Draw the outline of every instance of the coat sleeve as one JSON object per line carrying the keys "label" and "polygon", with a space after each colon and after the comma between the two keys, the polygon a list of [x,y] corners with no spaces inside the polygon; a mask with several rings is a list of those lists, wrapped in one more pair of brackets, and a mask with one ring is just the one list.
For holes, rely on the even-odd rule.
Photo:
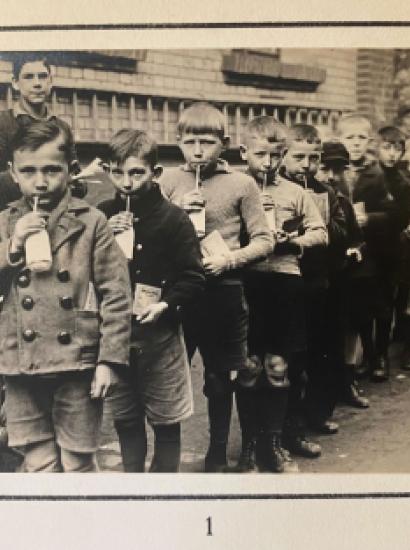
{"label": "coat sleeve", "polygon": [[175,231],[172,232],[171,240],[169,244],[169,252],[176,276],[169,286],[166,287],[163,296],[163,301],[167,303],[171,314],[177,313],[180,309],[192,302],[199,295],[203,289],[205,284],[205,277],[202,265],[202,258],[198,239],[193,225],[188,216],[181,211],[179,223]]}
{"label": "coat sleeve", "polygon": [[117,244],[104,216],[100,213],[97,219],[93,256],[93,280],[100,304],[100,342],[98,362],[112,364],[128,364],[131,323],[132,302],[131,295],[131,288],[126,260]]}
{"label": "coat sleeve", "polygon": [[328,243],[328,233],[320,213],[313,201],[309,196],[309,194],[302,190],[299,196],[297,207],[298,215],[304,216],[302,224],[303,234],[292,240],[304,248],[311,248],[317,246],[326,246]]}
{"label": "coat sleeve", "polygon": [[0,294],[4,295],[8,294],[12,281],[15,275],[21,268],[24,263],[24,257],[19,256],[15,259],[11,257],[9,253],[10,239],[7,233],[8,217],[8,212],[4,212],[0,214]]}
{"label": "coat sleeve", "polygon": [[328,228],[329,246],[345,247],[347,243],[347,224],[345,214],[337,196],[333,189],[327,187],[329,198],[329,206],[330,214]]}
{"label": "coat sleeve", "polygon": [[240,212],[244,225],[244,231],[248,240],[248,244],[242,248],[232,252],[233,267],[238,268],[242,267],[253,261],[261,259],[271,253],[273,249],[274,241],[272,233],[269,229],[261,200],[259,190],[255,182],[250,178],[245,192],[241,200],[240,207]]}

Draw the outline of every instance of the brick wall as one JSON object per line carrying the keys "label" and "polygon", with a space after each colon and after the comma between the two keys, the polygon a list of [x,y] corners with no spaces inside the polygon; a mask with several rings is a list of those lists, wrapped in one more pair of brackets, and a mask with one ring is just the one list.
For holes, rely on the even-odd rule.
{"label": "brick wall", "polygon": [[357,72],[357,89],[358,111],[368,117],[376,127],[383,125],[392,121],[397,111],[397,102],[394,84],[396,65],[396,54],[395,50],[380,49],[358,49]]}

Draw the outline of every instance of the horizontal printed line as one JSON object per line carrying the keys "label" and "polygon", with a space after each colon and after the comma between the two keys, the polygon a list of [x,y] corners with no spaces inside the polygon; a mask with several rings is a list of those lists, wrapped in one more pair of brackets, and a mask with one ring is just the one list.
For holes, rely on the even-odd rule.
{"label": "horizontal printed line", "polygon": [[162,30],[185,29],[223,29],[227,28],[234,29],[259,28],[312,28],[335,27],[410,27],[410,21],[265,21],[261,22],[221,22],[197,23],[193,22],[187,23],[139,23],[85,24],[72,24],[20,25],[0,26],[0,32],[19,32],[60,31],[121,30]]}
{"label": "horizontal printed line", "polygon": [[361,499],[383,499],[410,498],[410,492],[371,492],[369,493],[343,493],[325,494],[327,493],[295,494],[288,493],[280,494],[215,494],[211,495],[205,494],[194,495],[190,494],[148,495],[114,495],[110,494],[104,495],[0,495],[0,501],[208,501],[212,500],[219,501],[266,500],[338,500]]}

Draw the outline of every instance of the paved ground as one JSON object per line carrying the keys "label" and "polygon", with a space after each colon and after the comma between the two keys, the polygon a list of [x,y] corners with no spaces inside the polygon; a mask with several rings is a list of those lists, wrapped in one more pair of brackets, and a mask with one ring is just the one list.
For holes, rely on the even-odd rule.
{"label": "paved ground", "polygon": [[[323,446],[323,456],[315,460],[297,459],[299,470],[303,472],[342,473],[346,472],[365,473],[387,473],[410,472],[410,375],[394,367],[390,381],[382,384],[375,384],[367,381],[362,384],[371,400],[371,407],[367,410],[359,410],[346,407],[337,408],[334,419],[339,422],[341,427],[339,434],[332,436],[311,436]],[[192,370],[195,394],[196,411],[194,416],[183,424],[183,435],[182,472],[201,472],[203,458],[207,445],[207,427],[206,404],[201,392],[202,375],[200,362],[197,358]],[[105,442],[99,454],[100,462],[104,469],[117,470],[121,468],[117,442],[110,437],[110,418],[105,419],[104,432]],[[236,414],[234,414],[229,451],[229,458],[232,465],[237,457],[240,446],[240,437]],[[398,352],[397,347],[393,352],[394,364]],[[150,438],[150,450],[152,450],[152,438]]]}
{"label": "paved ground", "polygon": [[[394,366],[390,381],[382,384],[375,384],[367,381],[362,384],[371,401],[371,407],[367,410],[359,410],[341,406],[337,409],[334,419],[340,423],[340,433],[334,436],[312,436],[323,448],[322,457],[316,460],[296,459],[301,473],[410,473],[410,375]],[[199,358],[195,358],[192,370],[196,411],[193,417],[184,423],[183,430],[182,472],[201,472],[207,444],[207,425],[206,402],[202,394],[202,370]],[[102,444],[98,456],[100,466],[103,471],[121,471],[121,462],[118,443],[113,429],[111,415],[106,413],[103,425]],[[238,455],[240,444],[240,436],[236,413],[234,412],[229,449],[229,460],[233,465]],[[3,451],[0,455],[0,471],[7,472],[13,471],[19,460],[11,453]],[[150,431],[148,462],[152,453],[152,435]],[[393,365],[397,362],[397,347],[392,353]]]}

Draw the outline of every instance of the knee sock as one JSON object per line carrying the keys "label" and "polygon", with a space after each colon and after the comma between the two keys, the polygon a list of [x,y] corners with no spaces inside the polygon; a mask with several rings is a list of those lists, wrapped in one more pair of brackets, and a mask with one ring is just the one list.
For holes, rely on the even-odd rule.
{"label": "knee sock", "polygon": [[375,359],[376,353],[374,342],[373,331],[373,320],[368,322],[364,323],[359,327],[359,332],[363,350],[363,358],[369,361],[373,361]]}
{"label": "knee sock", "polygon": [[257,414],[257,402],[259,398],[259,392],[253,389],[238,387],[235,392],[236,402],[238,414],[242,437],[242,443],[248,442],[256,438],[259,430]]}
{"label": "knee sock", "polygon": [[115,425],[120,444],[123,467],[125,472],[144,472],[145,466],[145,462],[147,451],[147,439],[145,425],[145,421],[144,421],[137,425],[137,424],[126,426],[119,422],[115,422]]}
{"label": "knee sock", "polygon": [[272,387],[261,389],[258,393],[258,403],[260,423],[265,434],[273,434],[281,436],[286,416],[288,399],[288,387]]}
{"label": "knee sock", "polygon": [[221,462],[223,462],[224,454],[226,460],[226,448],[228,440],[230,426],[232,407],[232,393],[221,393],[219,394],[208,396],[208,410],[209,418],[210,440],[210,451],[219,455],[220,453]]}
{"label": "knee sock", "polygon": [[150,472],[175,473],[179,471],[181,450],[181,427],[179,423],[168,425],[157,425],[153,426],[155,435],[154,452],[152,463],[150,468]]}
{"label": "knee sock", "polygon": [[387,357],[390,338],[391,329],[392,321],[391,319],[376,319],[376,339],[377,353],[383,357]]}

